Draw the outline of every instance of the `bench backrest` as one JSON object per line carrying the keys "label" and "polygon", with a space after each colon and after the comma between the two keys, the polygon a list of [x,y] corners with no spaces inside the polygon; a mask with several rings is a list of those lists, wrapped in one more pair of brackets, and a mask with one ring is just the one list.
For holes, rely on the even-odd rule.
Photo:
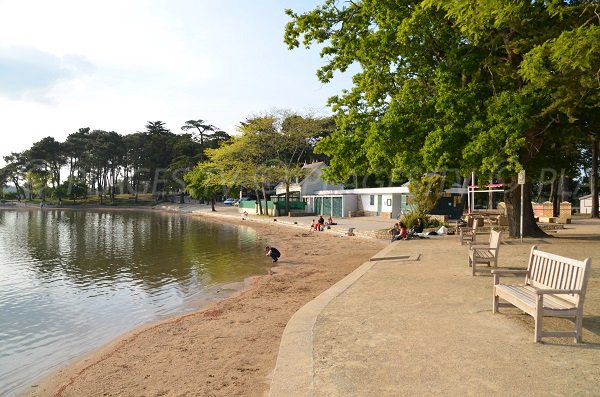
{"label": "bench backrest", "polygon": [[544,289],[558,289],[581,290],[581,295],[567,294],[561,294],[560,297],[577,305],[583,303],[591,266],[591,259],[587,258],[582,261],[569,258],[538,250],[536,246],[532,246],[526,279],[526,283],[534,287]]}
{"label": "bench backrest", "polygon": [[490,237],[489,248],[497,250],[496,251],[496,256],[498,251],[499,250],[500,244],[501,231],[490,230]]}

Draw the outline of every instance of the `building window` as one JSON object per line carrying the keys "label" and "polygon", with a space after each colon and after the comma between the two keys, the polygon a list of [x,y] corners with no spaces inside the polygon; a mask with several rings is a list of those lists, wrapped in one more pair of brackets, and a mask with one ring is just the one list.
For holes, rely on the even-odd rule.
{"label": "building window", "polygon": [[374,205],[375,203],[375,197],[374,195],[370,195],[370,205]]}
{"label": "building window", "polygon": [[388,207],[392,205],[392,201],[391,199],[387,199],[386,204]]}

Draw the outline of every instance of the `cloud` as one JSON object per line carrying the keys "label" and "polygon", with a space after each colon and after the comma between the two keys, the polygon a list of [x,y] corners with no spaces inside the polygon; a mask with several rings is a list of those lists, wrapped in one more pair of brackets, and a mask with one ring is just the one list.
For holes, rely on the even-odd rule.
{"label": "cloud", "polygon": [[28,47],[6,47],[0,46],[0,95],[12,99],[28,99],[40,102],[52,102],[51,90],[59,84],[92,72],[95,68],[91,62],[81,55],[69,54],[62,56],[58,56]]}

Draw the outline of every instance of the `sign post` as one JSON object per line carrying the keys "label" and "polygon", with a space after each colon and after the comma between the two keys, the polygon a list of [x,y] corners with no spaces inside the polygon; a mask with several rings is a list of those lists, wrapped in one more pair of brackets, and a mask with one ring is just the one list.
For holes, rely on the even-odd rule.
{"label": "sign post", "polygon": [[521,196],[520,215],[520,242],[523,243],[523,217],[524,195],[525,173],[524,169],[519,172],[518,177],[518,184],[521,185]]}

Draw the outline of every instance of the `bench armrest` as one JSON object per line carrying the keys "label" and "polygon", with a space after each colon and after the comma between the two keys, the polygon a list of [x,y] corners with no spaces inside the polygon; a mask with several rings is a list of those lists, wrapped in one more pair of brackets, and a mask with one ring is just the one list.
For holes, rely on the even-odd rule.
{"label": "bench armrest", "polygon": [[535,291],[537,295],[550,294],[581,294],[582,292],[581,290],[575,289],[536,289]]}
{"label": "bench armrest", "polygon": [[468,249],[471,251],[480,250],[487,251],[491,251],[492,253],[498,250],[496,249],[498,248],[490,248],[486,246],[473,246]]}
{"label": "bench armrest", "polygon": [[519,275],[528,274],[528,270],[526,269],[521,270],[519,269],[513,269],[515,270],[507,269],[493,269],[492,268],[491,273],[493,276],[493,285],[498,285],[500,282],[500,276],[511,275]]}
{"label": "bench armrest", "polygon": [[491,272],[493,274],[503,275],[510,274],[518,275],[523,274],[527,274],[529,270],[525,269],[498,269],[492,269]]}
{"label": "bench armrest", "polygon": [[483,245],[474,245],[470,243],[468,245],[470,250],[475,249],[490,249],[489,246]]}

